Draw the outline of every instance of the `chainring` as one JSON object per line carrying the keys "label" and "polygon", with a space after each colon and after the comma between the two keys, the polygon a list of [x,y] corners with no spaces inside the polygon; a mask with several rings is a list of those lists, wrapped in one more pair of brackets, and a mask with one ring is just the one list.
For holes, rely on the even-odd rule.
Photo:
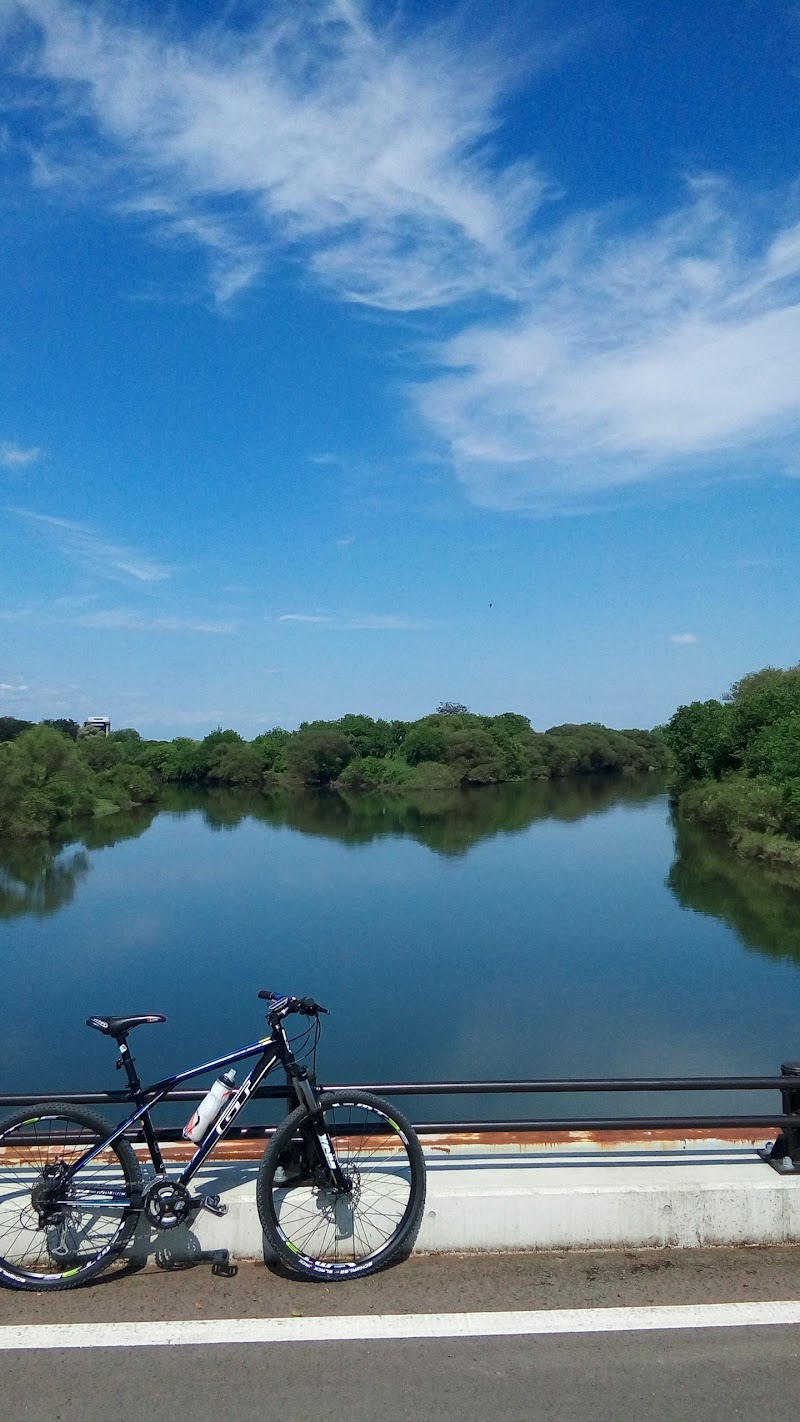
{"label": "chainring", "polygon": [[166,1180],[153,1180],[147,1186],[143,1194],[143,1208],[148,1221],[156,1228],[162,1230],[174,1229],[183,1223],[195,1209],[197,1204],[186,1187],[178,1182]]}

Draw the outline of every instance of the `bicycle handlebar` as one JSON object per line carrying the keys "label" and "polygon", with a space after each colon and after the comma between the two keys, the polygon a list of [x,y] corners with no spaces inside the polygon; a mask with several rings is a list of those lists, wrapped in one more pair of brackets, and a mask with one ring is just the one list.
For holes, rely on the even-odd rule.
{"label": "bicycle handlebar", "polygon": [[308,1016],[317,1016],[321,1014],[327,1014],[328,1010],[321,1006],[311,996],[306,996],[300,999],[266,990],[259,990],[258,998],[276,1004],[268,1014],[269,1020],[280,1018],[295,1013]]}

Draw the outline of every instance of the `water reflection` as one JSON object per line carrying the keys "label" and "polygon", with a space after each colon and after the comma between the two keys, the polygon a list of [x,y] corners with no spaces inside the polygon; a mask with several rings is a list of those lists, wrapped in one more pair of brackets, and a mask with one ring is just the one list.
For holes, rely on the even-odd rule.
{"label": "water reflection", "polygon": [[667,880],[668,885],[682,906],[715,918],[730,926],[745,947],[775,959],[800,963],[800,885],[759,863],[737,856],[723,841],[694,826],[677,822],[675,829],[675,858]]}
{"label": "water reflection", "polygon": [[[170,1025],[136,1039],[144,1073],[151,1079],[233,1048],[263,1029],[258,987],[312,993],[329,1008],[321,1068],[327,1081],[725,1074],[772,1071],[793,1049],[800,1006],[798,890],[776,883],[759,865],[744,865],[702,834],[679,829],[672,873],[673,833],[662,781],[655,774],[640,781],[603,777],[490,787],[467,792],[385,798],[214,790],[169,792],[157,812],[93,821],[80,839],[38,848],[0,847],[0,955],[6,1007],[0,1039],[0,1083],[9,1091],[89,1090],[108,1080],[108,1044],[82,1026],[88,1012],[163,1012]],[[721,1101],[476,1100],[466,1104],[475,1115],[510,1114],[721,1109]],[[419,1098],[414,1114],[464,1113],[465,1103]],[[733,1109],[764,1108],[761,1099]]]}
{"label": "water reflection", "polygon": [[48,846],[8,845],[0,860],[0,919],[10,919],[25,915],[40,917],[55,913],[71,902],[78,884],[89,872],[89,857],[83,850],[62,856]]}
{"label": "water reflection", "polygon": [[641,804],[664,792],[663,776],[642,777],[601,776],[519,783],[413,795],[341,795],[334,792],[276,791],[265,793],[232,788],[166,789],[160,804],[100,817],[81,826],[80,837],[63,835],[46,843],[0,839],[0,918],[50,915],[69,905],[90,870],[90,853],[138,837],[148,830],[159,811],[179,818],[199,814],[207,827],[216,832],[233,831],[248,819],[349,845],[364,845],[387,837],[413,839],[441,856],[463,856],[481,841],[497,835],[521,833],[538,820],[574,822],[606,811],[613,806]]}
{"label": "water reflection", "polygon": [[130,812],[100,817],[83,826],[80,839],[57,837],[45,843],[20,839],[0,840],[0,919],[11,919],[27,915],[43,917],[56,913],[71,903],[78,887],[86,878],[90,869],[90,852],[142,835],[152,822],[155,812],[150,806]]}
{"label": "water reflection", "polygon": [[232,789],[167,790],[160,808],[175,815],[199,811],[212,830],[230,830],[251,819],[352,845],[364,845],[383,838],[411,838],[439,854],[452,856],[463,855],[479,842],[496,835],[522,832],[536,821],[552,819],[571,822],[606,811],[613,806],[642,804],[664,791],[664,778],[656,775],[632,779],[614,775],[513,783],[469,789],[397,795],[342,795],[335,792],[297,792],[278,790],[265,794]]}

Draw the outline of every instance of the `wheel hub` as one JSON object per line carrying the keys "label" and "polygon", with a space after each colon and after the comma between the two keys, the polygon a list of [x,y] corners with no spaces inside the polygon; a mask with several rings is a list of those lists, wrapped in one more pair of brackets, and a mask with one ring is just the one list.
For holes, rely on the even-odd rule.
{"label": "wheel hub", "polygon": [[54,1210],[55,1202],[66,1175],[66,1168],[62,1161],[45,1164],[31,1191],[31,1204],[38,1217],[40,1228],[50,1223],[57,1212]]}

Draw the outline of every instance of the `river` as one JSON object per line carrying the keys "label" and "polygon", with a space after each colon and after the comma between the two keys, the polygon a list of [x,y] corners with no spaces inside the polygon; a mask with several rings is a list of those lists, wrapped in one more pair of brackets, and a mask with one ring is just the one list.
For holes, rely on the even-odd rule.
{"label": "river", "polygon": [[[663,781],[654,776],[639,780],[602,776],[401,798],[223,791],[170,791],[158,811],[94,821],[84,841],[46,850],[0,844],[0,961],[3,985],[0,1092],[116,1087],[113,1044],[82,1024],[90,1013],[164,1012],[168,1025],[139,1028],[132,1041],[143,1076],[154,1079],[245,1044],[264,1033],[259,987],[315,996],[328,1007],[318,1064],[322,1080],[374,1082],[433,1079],[776,1073],[782,1061],[800,1055],[800,890],[735,857],[707,836],[673,826]],[[645,1113],[645,1102],[633,1097],[468,1099],[455,1108],[470,1116]],[[772,1097],[655,1099],[650,1109],[733,1111],[766,1107]],[[417,1118],[439,1119],[454,1104],[419,1100],[410,1107]]]}

